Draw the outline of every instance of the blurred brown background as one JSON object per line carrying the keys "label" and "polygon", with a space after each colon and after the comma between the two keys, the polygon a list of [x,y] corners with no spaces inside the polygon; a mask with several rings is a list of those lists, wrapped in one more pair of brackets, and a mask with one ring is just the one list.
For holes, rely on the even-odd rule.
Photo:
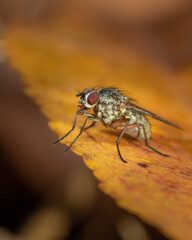
{"label": "blurred brown background", "polygon": [[[157,231],[141,222],[135,217],[118,208],[113,201],[99,191],[97,186],[97,182],[90,171],[85,167],[81,158],[70,152],[63,154],[64,145],[60,144],[53,147],[52,143],[56,138],[55,134],[48,128],[47,119],[43,116],[38,107],[27,97],[22,92],[21,76],[11,68],[7,59],[2,36],[0,44],[0,110],[1,114],[0,123],[0,194],[0,239],[40,239],[44,240],[77,239],[111,239],[141,240],[150,239],[167,239]],[[124,54],[131,49],[136,54],[152,60],[168,71],[177,73],[192,64],[192,2],[188,0],[155,1],[151,0],[135,1],[131,0],[109,1],[91,1],[85,0],[81,1],[73,0],[69,1],[37,0],[1,0],[0,7],[0,25],[1,37],[9,28],[10,24],[21,23],[37,25],[42,22],[51,21],[59,17],[64,19],[64,25],[71,25],[88,29],[93,32],[114,42],[119,48],[120,53]]]}

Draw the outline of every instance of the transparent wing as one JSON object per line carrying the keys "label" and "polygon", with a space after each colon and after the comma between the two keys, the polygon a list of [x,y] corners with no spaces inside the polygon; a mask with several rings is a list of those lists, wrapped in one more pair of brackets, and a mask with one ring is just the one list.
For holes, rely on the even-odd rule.
{"label": "transparent wing", "polygon": [[182,128],[178,126],[173,123],[166,120],[160,117],[155,114],[154,114],[151,112],[136,105],[131,103],[130,102],[128,108],[130,108],[135,109],[135,110],[151,117],[167,124],[179,129],[183,130]]}

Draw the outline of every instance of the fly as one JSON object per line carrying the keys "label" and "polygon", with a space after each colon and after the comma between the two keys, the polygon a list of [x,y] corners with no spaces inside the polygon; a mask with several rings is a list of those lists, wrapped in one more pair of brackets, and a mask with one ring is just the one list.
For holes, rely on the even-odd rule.
{"label": "fly", "polygon": [[[110,127],[117,130],[122,130],[116,142],[117,151],[119,156],[122,161],[126,163],[120,152],[119,145],[120,141],[124,134],[127,134],[132,137],[140,141],[144,141],[146,146],[158,154],[169,158],[169,155],[163,153],[150,146],[149,141],[151,134],[151,127],[146,115],[156,119],[174,127],[183,130],[183,129],[176,125],[138,106],[134,102],[134,100],[126,96],[120,91],[114,88],[110,87],[109,88],[87,89],[77,94],[76,97],[80,97],[79,108],[76,112],[73,125],[71,130],[65,135],[54,143],[55,144],[59,142],[69,135],[75,128],[78,115],[82,115],[87,116],[81,128],[79,133],[69,146],[67,148],[65,152],[69,150],[74,143],[80,136],[83,132],[89,128],[93,127],[97,121],[102,121],[106,127]],[[92,120],[92,123],[86,127],[87,120]],[[94,113],[88,112],[92,109]]]}

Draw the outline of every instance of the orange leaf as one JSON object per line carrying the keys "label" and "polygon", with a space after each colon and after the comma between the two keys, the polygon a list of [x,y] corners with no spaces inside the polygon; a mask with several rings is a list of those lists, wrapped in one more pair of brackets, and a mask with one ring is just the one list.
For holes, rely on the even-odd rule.
{"label": "orange leaf", "polygon": [[[115,144],[119,132],[109,129],[98,123],[96,127],[88,130],[76,141],[72,148],[74,152],[82,156],[87,166],[93,170],[94,174],[100,181],[100,187],[107,194],[114,198],[119,206],[137,215],[145,221],[161,230],[164,234],[175,239],[191,239],[192,233],[192,139],[192,118],[191,109],[192,97],[191,93],[192,89],[191,79],[192,73],[192,68],[177,74],[169,73],[153,64],[130,53],[123,53],[118,46],[100,38],[98,43],[96,36],[91,37],[86,34],[82,35],[75,29],[50,27],[12,26],[5,35],[11,63],[21,74],[26,87],[26,92],[41,106],[42,110],[49,119],[49,125],[60,137],[71,129],[72,124],[77,106],[76,89],[82,90],[91,86],[102,85],[109,86],[114,85],[123,89],[133,92],[143,107],[184,128],[184,132],[154,120],[150,119],[152,126],[152,138],[150,142],[153,147],[172,156],[168,158],[159,155],[146,148],[143,143],[131,140],[125,137],[120,144],[121,153],[129,164],[124,164],[119,158]],[[78,127],[62,143],[70,144],[77,134],[84,118],[79,116]],[[141,164],[147,164],[145,169]]]}

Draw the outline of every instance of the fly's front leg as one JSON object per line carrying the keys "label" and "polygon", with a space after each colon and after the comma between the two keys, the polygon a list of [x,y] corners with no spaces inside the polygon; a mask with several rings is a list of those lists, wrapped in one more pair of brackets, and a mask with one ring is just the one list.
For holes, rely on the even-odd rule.
{"label": "fly's front leg", "polygon": [[87,118],[93,121],[90,125],[83,129],[86,130],[94,126],[95,126],[95,124],[96,122],[101,120],[102,119],[98,118],[94,115],[87,112],[87,113],[84,114],[89,117]]}
{"label": "fly's front leg", "polygon": [[72,142],[65,150],[64,152],[67,152],[71,147],[77,139],[78,139],[85,129],[85,126],[88,118],[87,117],[85,121],[84,122],[84,123],[81,128],[80,132],[77,136]]}
{"label": "fly's front leg", "polygon": [[77,119],[77,115],[84,115],[86,110],[84,109],[78,109],[76,112],[74,120],[72,127],[72,129],[65,135],[53,143],[54,144],[58,143],[59,142],[69,135],[75,128]]}
{"label": "fly's front leg", "polygon": [[97,122],[93,121],[90,125],[83,129],[86,130],[96,125],[94,124]]}
{"label": "fly's front leg", "polygon": [[[85,115],[86,117],[86,118],[82,126],[78,135],[77,136],[72,142],[66,149],[65,152],[67,152],[79,137],[80,137],[84,130],[85,130],[93,126],[94,126],[96,121],[100,121],[101,120],[94,115],[87,112],[87,109],[80,109],[79,111],[78,109],[75,115],[74,122],[71,130],[65,135],[61,138],[55,142],[53,143],[55,144],[59,142],[69,135],[75,128],[76,127],[77,115]],[[86,127],[85,126],[87,122],[88,119],[92,120],[93,122],[90,126]]]}
{"label": "fly's front leg", "polygon": [[[84,115],[88,116],[85,121],[81,128],[80,132],[79,133],[75,139],[73,141],[67,148],[65,151],[66,152],[69,150],[76,140],[80,137],[84,130],[85,130],[91,127],[95,124],[96,121],[100,121],[100,119],[89,113],[85,113]],[[87,122],[88,119],[92,120],[93,121],[94,121],[91,125],[85,128],[85,126]]]}
{"label": "fly's front leg", "polygon": [[69,132],[59,139],[52,144],[55,144],[59,142],[69,135],[75,128],[77,119],[77,117],[79,110],[77,110],[75,116],[74,121],[72,127],[72,128]]}

